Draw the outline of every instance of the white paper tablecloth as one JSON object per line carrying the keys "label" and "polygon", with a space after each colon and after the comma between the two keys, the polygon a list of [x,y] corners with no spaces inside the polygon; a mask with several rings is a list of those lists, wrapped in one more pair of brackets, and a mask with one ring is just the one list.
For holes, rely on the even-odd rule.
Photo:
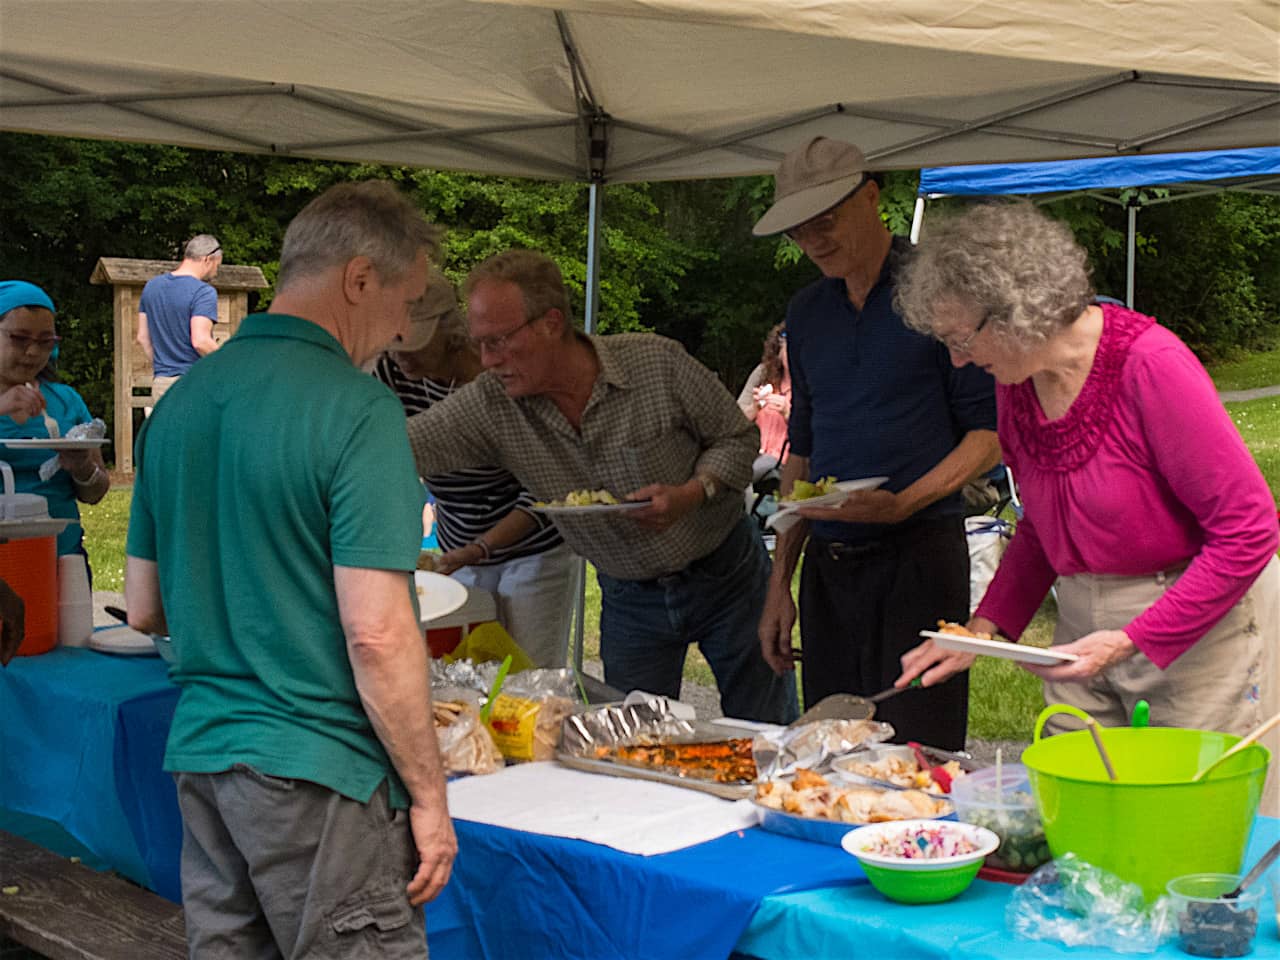
{"label": "white paper tablecloth", "polygon": [[580,772],[552,762],[516,764],[492,775],[464,777],[448,784],[449,809],[452,817],[529,832],[585,840],[626,852],[643,855],[661,854],[692,846],[757,824],[756,808],[749,800],[730,801],[692,790],[659,783]]}

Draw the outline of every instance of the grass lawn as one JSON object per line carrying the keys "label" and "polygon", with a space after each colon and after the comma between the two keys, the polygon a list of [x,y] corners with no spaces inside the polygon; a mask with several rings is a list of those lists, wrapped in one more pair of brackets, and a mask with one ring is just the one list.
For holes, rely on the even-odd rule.
{"label": "grass lawn", "polygon": [[[1043,706],[1040,680],[1011,662],[979,656],[971,675],[970,734],[985,739],[1027,739],[1030,735],[1036,715]],[[131,490],[124,486],[113,488],[99,505],[82,507],[82,517],[97,590],[122,591],[124,546]],[[1227,404],[1227,408],[1269,482],[1273,495],[1280,498],[1280,397]],[[1219,365],[1210,371],[1220,389],[1243,389],[1280,383],[1280,350],[1235,363]],[[600,595],[593,569],[588,566],[585,603],[585,654],[588,659],[598,658]],[[1056,610],[1050,597],[1033,620],[1023,641],[1048,646],[1056,620]],[[709,686],[715,682],[708,664],[695,647],[686,662],[685,679]]]}
{"label": "grass lawn", "polygon": [[1253,354],[1241,360],[1216,364],[1209,368],[1209,372],[1219,390],[1243,390],[1280,384],[1280,350]]}

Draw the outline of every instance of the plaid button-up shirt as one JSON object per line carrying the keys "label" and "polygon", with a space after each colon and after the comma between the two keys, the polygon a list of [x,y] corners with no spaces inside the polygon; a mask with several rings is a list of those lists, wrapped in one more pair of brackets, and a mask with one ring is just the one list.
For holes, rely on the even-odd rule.
{"label": "plaid button-up shirt", "polygon": [[717,548],[744,514],[741,492],[751,480],[751,466],[759,448],[759,433],[714,374],[687,354],[677,342],[648,333],[588,337],[601,366],[577,431],[547,396],[509,397],[496,377],[488,373],[407,422],[409,437],[421,476],[486,465],[503,467],[540,501],[558,500],[574,489],[606,489],[622,500],[630,492],[653,483],[683,485],[697,472],[712,475],[723,489],[717,497],[682,517],[664,532],[643,528],[622,513],[553,517],[566,543],[608,575],[617,579],[648,580],[675,573]]}

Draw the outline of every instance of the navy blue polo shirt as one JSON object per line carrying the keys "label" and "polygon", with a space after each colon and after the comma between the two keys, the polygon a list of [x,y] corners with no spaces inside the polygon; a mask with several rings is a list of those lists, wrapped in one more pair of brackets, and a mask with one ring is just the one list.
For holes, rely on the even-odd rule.
{"label": "navy blue polo shirt", "polygon": [[[894,268],[909,247],[901,238],[897,239],[861,311],[849,301],[844,279],[823,278],[802,290],[791,300],[786,321],[788,355],[793,390],[789,434],[791,452],[810,459],[810,480],[832,475],[841,480],[883,475],[890,477],[884,488],[898,493],[930,470],[952,450],[969,430],[996,430],[994,383],[990,375],[970,364],[954,369],[945,345],[907,328],[893,306]],[[814,522],[811,533],[826,539],[857,542],[883,535],[884,525]],[[958,492],[919,511],[911,520],[963,514],[962,500]]]}

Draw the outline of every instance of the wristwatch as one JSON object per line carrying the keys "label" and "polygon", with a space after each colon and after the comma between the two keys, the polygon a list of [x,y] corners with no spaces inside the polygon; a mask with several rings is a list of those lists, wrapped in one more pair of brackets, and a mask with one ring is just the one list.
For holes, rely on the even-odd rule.
{"label": "wristwatch", "polygon": [[702,487],[704,495],[704,502],[709,502],[713,500],[719,491],[719,485],[716,479],[710,475],[705,473],[701,473],[696,475]]}

